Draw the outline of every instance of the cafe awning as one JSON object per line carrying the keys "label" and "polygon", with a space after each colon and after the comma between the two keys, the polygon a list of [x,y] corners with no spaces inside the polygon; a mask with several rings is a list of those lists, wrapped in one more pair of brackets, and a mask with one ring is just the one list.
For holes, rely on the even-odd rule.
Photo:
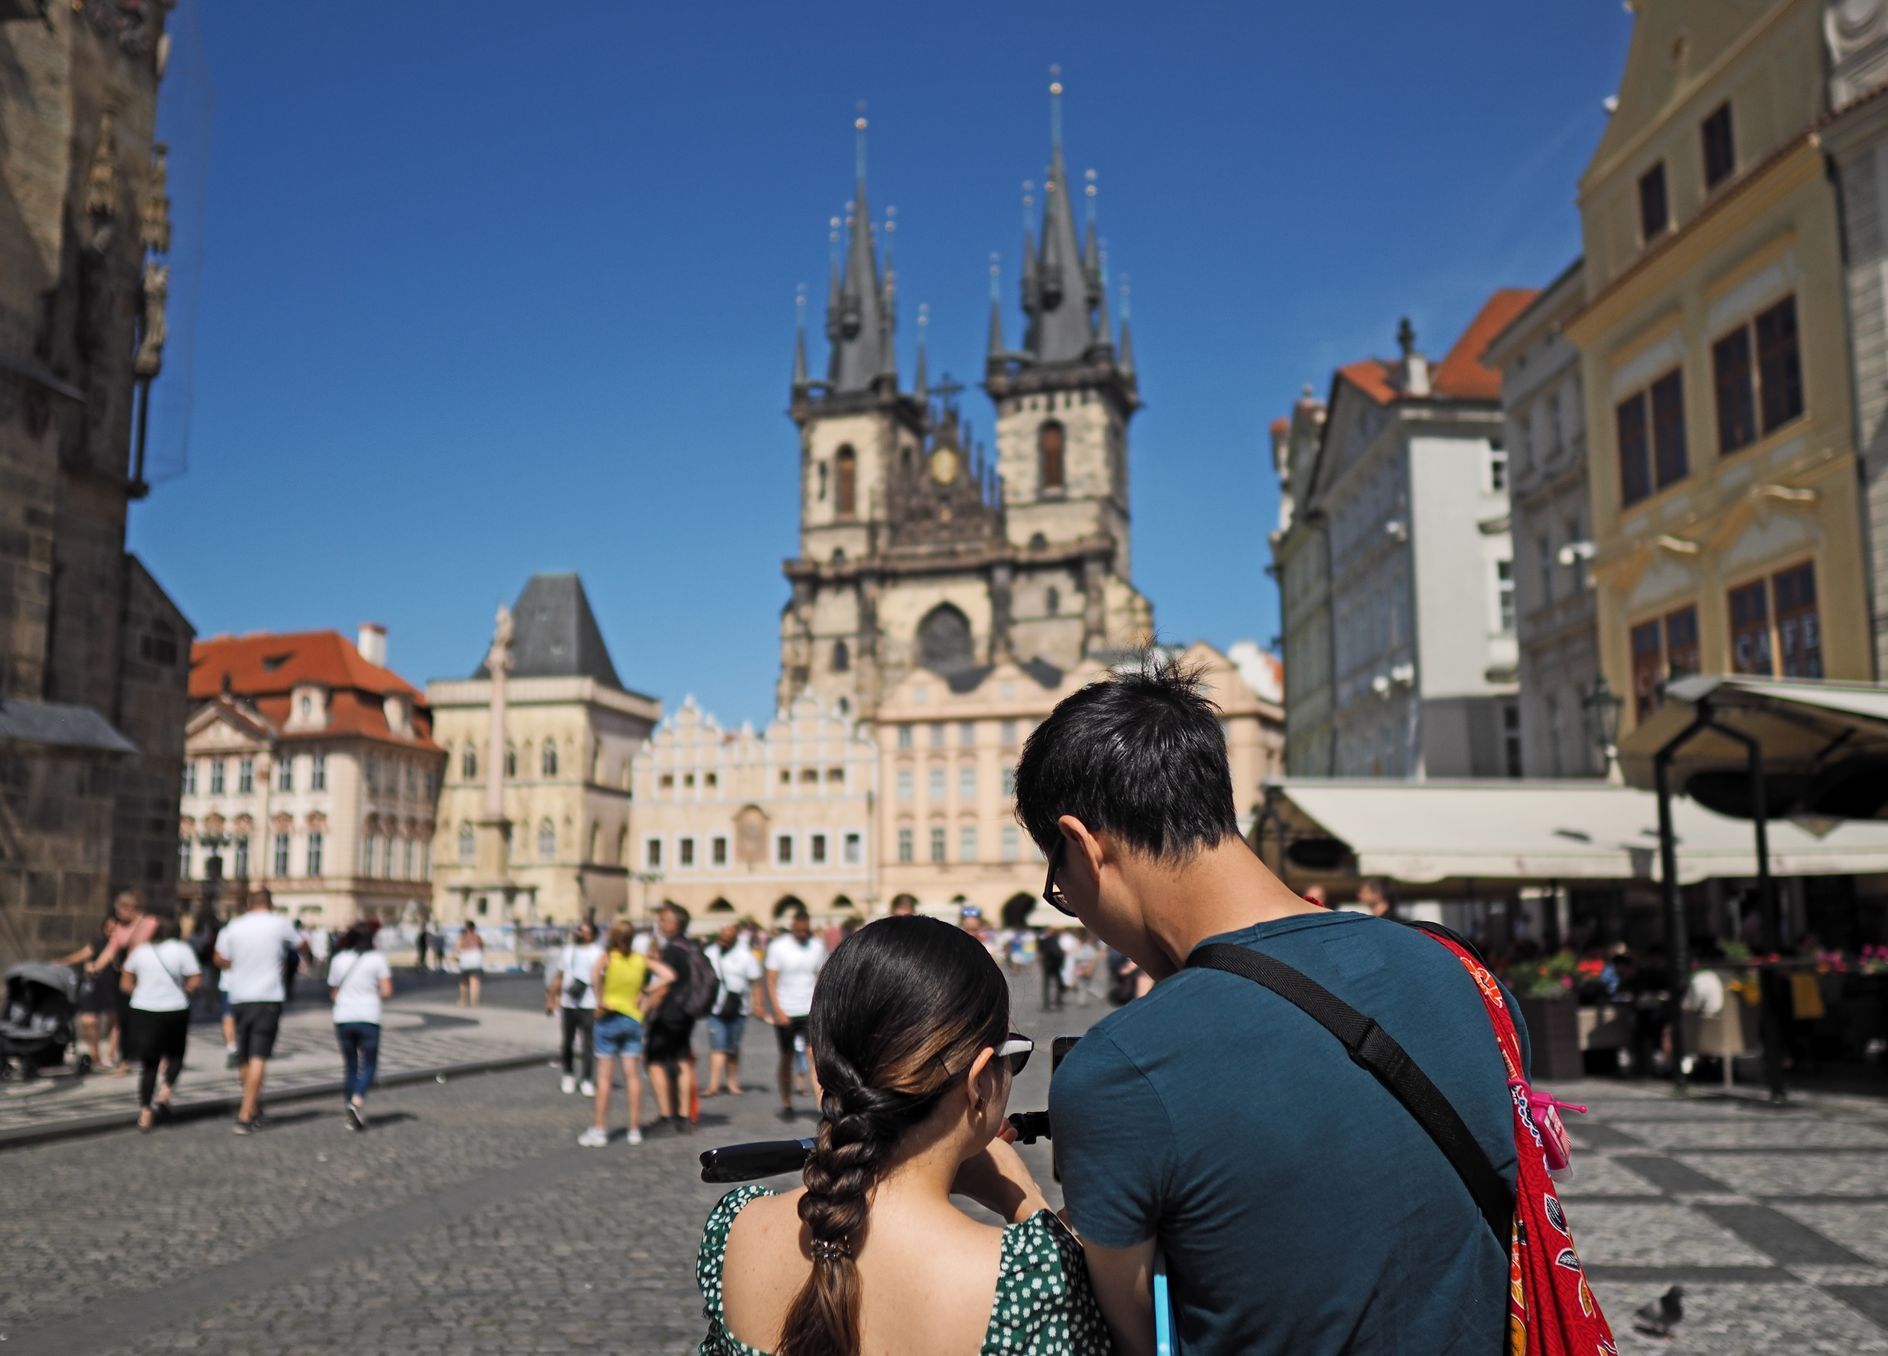
{"label": "cafe awning", "polygon": [[1749,814],[1749,749],[1737,736],[1755,741],[1764,776],[1766,809],[1772,818],[1794,815],[1817,820],[1888,817],[1888,687],[1861,683],[1771,679],[1721,675],[1693,675],[1666,684],[1661,705],[1623,740],[1619,749],[1620,768],[1629,786],[1652,788],[1654,756],[1703,716],[1711,721],[1674,750],[1671,762],[1671,786],[1711,807],[1732,814]]}
{"label": "cafe awning", "polygon": [[[1646,792],[1606,782],[1497,780],[1415,782],[1350,779],[1290,779],[1267,786],[1270,815],[1262,814],[1255,832],[1263,857],[1276,868],[1282,820],[1290,883],[1299,888],[1319,879],[1383,876],[1408,886],[1433,887],[1441,896],[1525,884],[1659,881],[1657,798]],[[1820,836],[1787,821],[1770,825],[1772,872],[1779,876],[1888,873],[1888,823],[1845,822]],[[1715,813],[1686,798],[1677,798],[1673,807],[1679,882],[1751,877],[1757,873],[1750,823]]]}

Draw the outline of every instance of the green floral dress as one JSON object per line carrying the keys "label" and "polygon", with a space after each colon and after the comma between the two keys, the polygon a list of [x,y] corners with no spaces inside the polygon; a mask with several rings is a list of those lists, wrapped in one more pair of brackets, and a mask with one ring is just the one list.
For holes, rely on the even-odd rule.
{"label": "green floral dress", "polygon": [[[1046,1210],[1004,1229],[999,1273],[991,1316],[978,1356],[1014,1353],[1023,1356],[1109,1356],[1111,1341],[1091,1290],[1079,1244],[1055,1215]],[[773,1192],[769,1187],[749,1184],[725,1195],[708,1217],[696,1270],[709,1330],[699,1349],[700,1356],[767,1356],[732,1337],[723,1321],[722,1267],[728,1235],[737,1213],[750,1201]]]}

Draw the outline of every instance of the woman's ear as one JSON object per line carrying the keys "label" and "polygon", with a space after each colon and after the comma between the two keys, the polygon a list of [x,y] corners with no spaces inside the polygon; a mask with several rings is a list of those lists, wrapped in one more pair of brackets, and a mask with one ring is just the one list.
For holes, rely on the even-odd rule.
{"label": "woman's ear", "polygon": [[990,1078],[992,1061],[995,1053],[994,1047],[984,1047],[974,1059],[965,1081],[966,1093],[972,1112],[981,1111],[984,1103],[994,1096],[995,1088]]}

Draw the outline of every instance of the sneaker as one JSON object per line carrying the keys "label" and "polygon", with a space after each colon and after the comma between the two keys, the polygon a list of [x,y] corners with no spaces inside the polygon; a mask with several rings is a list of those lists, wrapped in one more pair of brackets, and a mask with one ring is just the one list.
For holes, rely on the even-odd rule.
{"label": "sneaker", "polygon": [[797,1114],[791,1106],[783,1106],[777,1113],[779,1119],[786,1121],[791,1121],[797,1118]]}
{"label": "sneaker", "polygon": [[561,1092],[566,1095],[570,1095],[574,1093],[576,1089],[576,1079],[570,1075],[564,1075],[561,1080]]}
{"label": "sneaker", "polygon": [[353,1131],[364,1131],[366,1127],[366,1120],[363,1108],[350,1102],[345,1107],[345,1112],[349,1128]]}
{"label": "sneaker", "polygon": [[593,1081],[587,1079],[582,1081],[579,1086],[579,1090],[584,1097],[595,1097],[596,1088]]}
{"label": "sneaker", "polygon": [[608,1142],[609,1136],[606,1130],[599,1129],[593,1126],[585,1130],[580,1137],[578,1142],[581,1147],[593,1148],[605,1146]]}
{"label": "sneaker", "polygon": [[638,1128],[632,1127],[628,1132],[626,1143],[631,1146],[640,1145],[643,1141],[643,1136],[642,1131]]}
{"label": "sneaker", "polygon": [[678,1135],[691,1135],[695,1132],[693,1122],[686,1116],[678,1115],[673,1118],[675,1130]]}
{"label": "sneaker", "polygon": [[240,1063],[237,1050],[233,1047],[226,1047],[226,1068],[233,1070],[238,1068]]}
{"label": "sneaker", "polygon": [[254,1122],[237,1119],[232,1125],[233,1133],[245,1136],[254,1132],[255,1126]]}

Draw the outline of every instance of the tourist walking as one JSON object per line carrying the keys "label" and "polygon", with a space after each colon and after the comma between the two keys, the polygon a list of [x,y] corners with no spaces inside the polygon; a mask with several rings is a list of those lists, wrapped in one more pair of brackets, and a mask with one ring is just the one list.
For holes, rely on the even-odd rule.
{"label": "tourist walking", "polygon": [[612,925],[604,952],[593,969],[590,982],[597,993],[598,1008],[594,1032],[598,1062],[593,1124],[577,1141],[584,1147],[601,1147],[609,1142],[608,1119],[613,1077],[619,1063],[623,1075],[628,1111],[628,1144],[642,1143],[641,1119],[642,1091],[640,1068],[643,1045],[643,1015],[647,990],[664,988],[674,982],[675,973],[662,962],[650,960],[636,949],[636,928],[626,919]]}
{"label": "tourist walking", "polygon": [[293,922],[293,935],[291,944],[284,947],[281,962],[285,1003],[293,1003],[295,996],[295,988],[304,956],[312,956],[312,947],[302,921],[297,917]]}
{"label": "tourist walking", "polygon": [[481,979],[485,967],[483,939],[473,922],[467,919],[454,943],[454,952],[460,975],[458,1005],[476,1008],[479,1004]]}
{"label": "tourist walking", "polygon": [[377,928],[369,922],[356,922],[343,934],[328,970],[327,978],[336,1037],[344,1063],[344,1111],[350,1131],[366,1130],[365,1098],[376,1076],[382,1026],[382,1002],[394,995],[391,969],[375,945]]}
{"label": "tourist walking", "polygon": [[428,967],[428,951],[432,938],[427,924],[422,921],[416,940],[416,968],[423,973]]}
{"label": "tourist walking", "polygon": [[[778,1052],[777,1082],[782,1104],[779,1117],[787,1121],[795,1117],[793,1098],[796,1055],[804,1056],[807,1046],[807,1031],[816,983],[828,957],[826,946],[812,934],[810,918],[804,907],[793,910],[788,932],[775,937],[767,948],[764,969],[768,1021],[774,1026]],[[817,1069],[810,1069],[813,1096],[817,1104],[820,1094]]]}
{"label": "tourist walking", "polygon": [[1060,938],[1054,929],[1042,929],[1037,940],[1037,959],[1041,974],[1041,1007],[1044,1012],[1060,1010],[1062,1006],[1064,954]]}
{"label": "tourist walking", "polygon": [[652,1011],[647,1026],[644,1055],[658,1114],[680,1133],[691,1133],[697,1086],[691,1038],[696,1020],[712,1010],[717,983],[698,946],[687,935],[688,911],[678,903],[666,902],[658,912],[657,926],[661,961],[675,976]]}
{"label": "tourist walking", "polygon": [[286,948],[304,945],[290,920],[272,912],[272,896],[267,888],[258,888],[251,894],[246,911],[220,932],[215,948],[215,962],[228,976],[228,991],[242,1081],[242,1100],[233,1128],[240,1136],[252,1133],[261,1117],[266,1066],[278,1037],[285,996],[282,956]]}
{"label": "tourist walking", "polygon": [[710,1057],[708,1084],[702,1095],[709,1098],[724,1091],[737,1097],[745,1093],[739,1082],[740,1043],[750,1002],[752,986],[764,978],[764,969],[751,947],[744,942],[739,925],[731,923],[724,926],[704,953],[719,980],[715,1005],[708,1018]]}
{"label": "tourist walking", "polygon": [[115,1063],[120,1039],[116,1024],[120,973],[116,966],[97,972],[88,963],[104,953],[117,924],[115,915],[109,911],[102,920],[99,929],[85,945],[60,958],[56,963],[74,968],[78,971],[75,1001],[78,1017],[78,1036],[86,1050],[78,1059],[78,1073],[82,1075],[96,1068],[104,1069]]}
{"label": "tourist walking", "polygon": [[561,1091],[568,1096],[579,1089],[574,1047],[580,1036],[582,1045],[581,1094],[592,1097],[595,1092],[596,1051],[594,1030],[597,1008],[597,992],[591,979],[604,950],[597,942],[596,926],[588,921],[579,921],[558,955],[547,983],[545,1014],[560,1016]]}
{"label": "tourist walking", "polygon": [[[898,1351],[913,1356],[1000,1350],[1052,1356],[1101,1356],[1112,1348],[1085,1271],[1080,1244],[1053,1212],[1003,1131],[1011,1087],[1034,1045],[1011,1030],[1009,990],[1003,971],[976,938],[943,921],[895,916],[862,929],[834,950],[810,1016],[824,1115],[800,1188],[777,1194],[765,1185],[743,1186],[724,1197],[707,1220],[696,1271],[709,1323],[702,1356]],[[973,1219],[950,1199],[955,1192],[977,1201],[1006,1221],[1001,1227]]]}
{"label": "tourist walking", "polygon": [[152,939],[134,948],[124,961],[121,987],[128,996],[130,1023],[126,1047],[140,1061],[138,1130],[149,1132],[160,1117],[169,1117],[173,1091],[182,1071],[188,1034],[191,997],[200,985],[201,969],[194,950],[179,938],[179,924],[172,918],[153,919]]}
{"label": "tourist walking", "polygon": [[141,893],[128,889],[117,896],[112,905],[116,923],[102,949],[87,964],[87,969],[104,981],[107,992],[113,1000],[113,1025],[116,1033],[110,1072],[115,1076],[127,1076],[130,1072],[131,1052],[124,1046],[124,1036],[129,1024],[129,994],[117,980],[122,961],[134,949],[152,939],[158,919],[148,911]]}

